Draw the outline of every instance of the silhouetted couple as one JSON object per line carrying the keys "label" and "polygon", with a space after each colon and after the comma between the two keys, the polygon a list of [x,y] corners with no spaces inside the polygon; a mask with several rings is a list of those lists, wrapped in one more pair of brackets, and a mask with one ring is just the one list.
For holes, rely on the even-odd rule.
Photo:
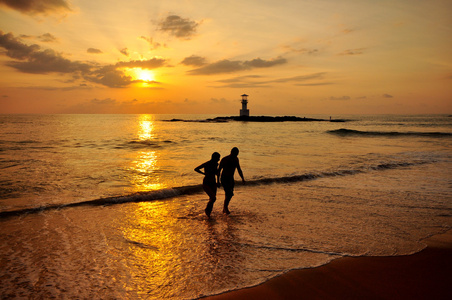
{"label": "silhouetted couple", "polygon": [[[223,186],[225,193],[225,198],[224,202],[223,213],[230,214],[228,207],[230,201],[233,196],[234,186],[234,177],[236,168],[243,182],[245,181],[238,159],[239,149],[235,146],[231,151],[230,155],[224,157],[221,161],[218,168],[218,162],[220,159],[220,155],[217,151],[212,154],[211,160],[206,162],[195,168],[195,171],[206,176],[203,178],[203,189],[209,197],[209,201],[205,210],[206,215],[210,217],[216,198],[217,187]],[[204,168],[204,172],[200,171]]]}

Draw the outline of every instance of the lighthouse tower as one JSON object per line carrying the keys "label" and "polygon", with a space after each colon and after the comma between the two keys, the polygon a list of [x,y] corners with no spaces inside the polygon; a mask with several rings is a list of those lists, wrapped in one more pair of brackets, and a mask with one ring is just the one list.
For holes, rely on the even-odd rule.
{"label": "lighthouse tower", "polygon": [[242,106],[242,109],[240,111],[240,117],[248,117],[249,115],[249,109],[247,109],[247,105],[248,101],[247,99],[248,95],[244,94],[240,96],[242,97],[242,101],[241,99]]}

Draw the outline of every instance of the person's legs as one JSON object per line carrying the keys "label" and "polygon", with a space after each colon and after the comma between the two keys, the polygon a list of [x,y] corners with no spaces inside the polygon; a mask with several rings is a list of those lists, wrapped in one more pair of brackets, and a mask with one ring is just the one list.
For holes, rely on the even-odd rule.
{"label": "person's legs", "polygon": [[205,184],[203,184],[203,188],[206,193],[209,197],[209,201],[205,209],[205,213],[209,218],[212,211],[214,203],[216,200],[216,186],[212,186]]}
{"label": "person's legs", "polygon": [[228,208],[229,203],[232,198],[232,196],[226,196],[225,199],[224,203],[223,212],[225,214],[230,214],[230,212]]}
{"label": "person's legs", "polygon": [[233,179],[231,180],[222,180],[222,184],[225,192],[225,198],[224,202],[223,213],[228,214],[230,214],[230,212],[228,208],[230,200],[231,200],[234,194],[233,193],[234,185],[234,181]]}

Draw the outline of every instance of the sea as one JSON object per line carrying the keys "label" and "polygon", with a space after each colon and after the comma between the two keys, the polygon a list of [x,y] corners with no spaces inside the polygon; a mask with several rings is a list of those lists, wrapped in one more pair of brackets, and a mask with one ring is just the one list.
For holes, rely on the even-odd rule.
{"label": "sea", "polygon": [[[425,249],[424,239],[452,228],[452,115],[341,115],[335,116],[319,115],[299,116],[325,120],[306,122],[277,122],[213,121],[213,115],[2,115],[0,120],[0,298],[57,299],[195,299],[259,284],[291,270],[317,267],[342,257],[410,255]],[[193,169],[208,160],[214,151],[226,157],[233,147],[238,147],[240,164],[246,180],[243,184],[237,174],[234,195],[229,206],[231,215],[222,214],[224,192],[220,187],[210,220],[203,212],[209,198],[202,190],[202,176]]]}

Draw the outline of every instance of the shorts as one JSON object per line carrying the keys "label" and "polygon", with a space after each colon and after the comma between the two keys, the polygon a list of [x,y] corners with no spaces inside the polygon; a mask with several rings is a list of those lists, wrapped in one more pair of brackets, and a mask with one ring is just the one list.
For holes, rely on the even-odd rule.
{"label": "shorts", "polygon": [[221,183],[225,192],[226,197],[231,197],[235,194],[233,192],[235,183],[234,180],[235,179],[227,179],[221,178]]}

